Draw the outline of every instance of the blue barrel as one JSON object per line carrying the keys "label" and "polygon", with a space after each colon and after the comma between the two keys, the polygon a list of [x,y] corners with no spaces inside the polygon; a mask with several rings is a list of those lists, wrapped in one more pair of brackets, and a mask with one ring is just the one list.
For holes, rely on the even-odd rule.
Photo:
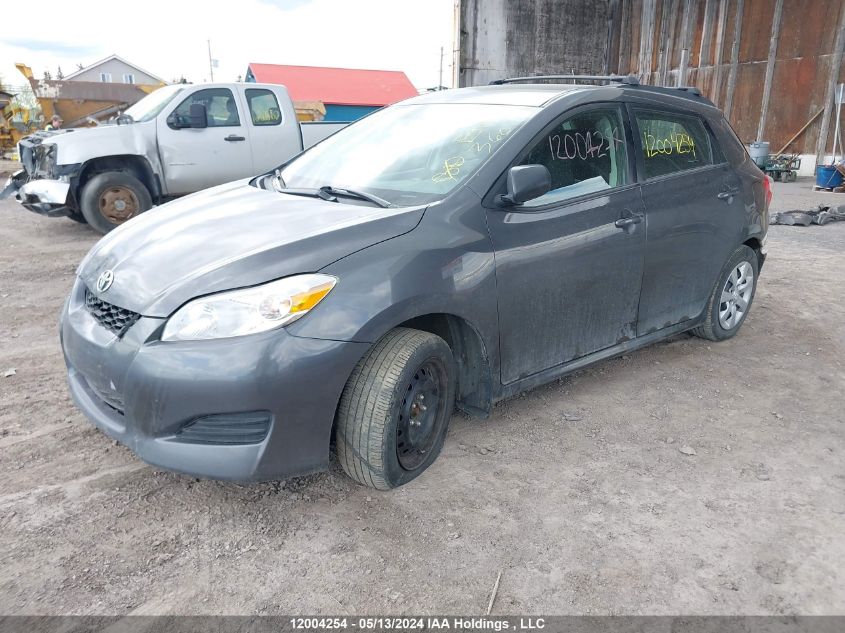
{"label": "blue barrel", "polygon": [[816,170],[816,185],[823,188],[833,188],[841,186],[843,182],[843,176],[838,172],[834,166],[817,165]]}

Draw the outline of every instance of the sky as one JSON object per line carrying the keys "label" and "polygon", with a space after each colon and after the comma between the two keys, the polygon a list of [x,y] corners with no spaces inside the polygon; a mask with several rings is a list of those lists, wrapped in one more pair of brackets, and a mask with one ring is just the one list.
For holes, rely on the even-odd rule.
{"label": "sky", "polygon": [[28,64],[39,79],[46,69],[55,77],[59,65],[65,75],[115,53],[141,68],[170,82],[183,76],[192,83],[209,81],[208,39],[211,43],[212,56],[220,63],[214,70],[214,81],[235,81],[245,74],[249,62],[396,70],[404,71],[417,88],[424,89],[438,84],[441,45],[444,49],[443,69],[444,85],[451,86],[454,0],[243,0],[220,2],[189,0],[136,0],[107,7],[100,1],[77,0],[73,2],[39,1],[38,19],[27,25],[19,21],[16,28],[4,28],[0,34],[0,77],[6,85],[21,85],[27,82],[14,66],[17,61]]}

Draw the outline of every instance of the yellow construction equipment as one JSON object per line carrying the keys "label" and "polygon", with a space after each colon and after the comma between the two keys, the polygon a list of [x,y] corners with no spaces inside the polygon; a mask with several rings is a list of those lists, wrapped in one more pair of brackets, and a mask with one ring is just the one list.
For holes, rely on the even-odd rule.
{"label": "yellow construction equipment", "polygon": [[151,85],[57,80],[47,79],[39,80],[34,77],[31,68],[21,63],[15,65],[29,82],[41,109],[45,123],[56,113],[64,120],[64,127],[76,127],[95,124],[108,119],[135,103],[148,94],[166,84],[162,83]]}

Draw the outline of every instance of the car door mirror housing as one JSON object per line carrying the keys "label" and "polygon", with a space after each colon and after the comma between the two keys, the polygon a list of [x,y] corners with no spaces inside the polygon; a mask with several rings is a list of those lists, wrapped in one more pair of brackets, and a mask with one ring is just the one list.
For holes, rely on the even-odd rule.
{"label": "car door mirror housing", "polygon": [[497,197],[497,203],[503,206],[516,206],[539,197],[549,192],[551,188],[551,177],[548,168],[539,164],[512,166],[507,174],[507,193]]}
{"label": "car door mirror housing", "polygon": [[192,103],[190,106],[190,128],[205,128],[208,126],[206,106],[200,103]]}

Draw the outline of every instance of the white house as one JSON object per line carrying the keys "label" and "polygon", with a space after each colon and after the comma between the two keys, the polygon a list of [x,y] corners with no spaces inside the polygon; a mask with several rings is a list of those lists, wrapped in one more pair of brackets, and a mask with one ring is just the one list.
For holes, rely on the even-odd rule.
{"label": "white house", "polygon": [[65,81],[93,82],[110,83],[152,85],[167,84],[165,80],[129,62],[115,54],[108,57],[64,77]]}

